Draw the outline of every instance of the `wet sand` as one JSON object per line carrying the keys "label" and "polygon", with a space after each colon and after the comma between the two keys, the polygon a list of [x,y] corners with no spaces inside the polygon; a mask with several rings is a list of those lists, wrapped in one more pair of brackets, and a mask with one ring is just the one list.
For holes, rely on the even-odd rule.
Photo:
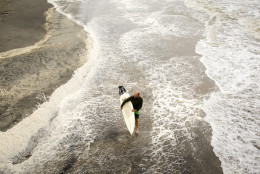
{"label": "wet sand", "polygon": [[44,37],[46,33],[46,31],[43,26],[45,23],[45,17],[44,12],[48,10],[52,5],[48,4],[46,0],[2,0],[0,3],[0,41],[1,39],[0,46],[0,52],[7,51],[16,48],[20,48],[31,45],[38,41]]}
{"label": "wet sand", "polygon": [[[0,131],[5,131],[10,128],[29,115],[38,107],[36,106],[47,100],[49,95],[57,88],[68,81],[72,77],[73,71],[83,65],[86,60],[86,46],[87,34],[82,27],[77,25],[56,11],[52,8],[44,15],[44,11],[51,6],[45,1],[33,1],[35,10],[26,11],[27,7],[31,5],[32,1],[10,1],[4,6],[3,11],[9,9],[16,9],[17,5],[19,10],[24,10],[23,15],[19,16],[20,12],[15,16],[8,12],[4,18],[6,25],[0,29],[0,37],[6,39],[6,42],[1,42],[6,46],[0,47],[2,51],[7,51],[0,53]],[[3,37],[11,34],[15,39],[9,40],[10,37]],[[47,22],[44,29],[42,24],[44,23],[47,14]],[[15,21],[10,22],[14,17]],[[17,28],[22,29],[16,32]],[[23,37],[16,37],[17,34]],[[18,48],[13,50],[8,49]],[[18,23],[15,22],[17,19]]]}
{"label": "wet sand", "polygon": [[[91,92],[86,96],[84,101],[91,104],[85,106],[87,109],[79,115],[75,114],[71,122],[59,122],[64,119],[64,115],[59,115],[52,122],[53,125],[59,125],[63,131],[69,129],[67,134],[54,129],[48,128],[51,133],[46,136],[46,140],[52,140],[52,135],[64,137],[61,141],[49,143],[41,140],[41,136],[33,138],[29,141],[28,149],[13,158],[11,163],[24,166],[25,173],[144,173],[166,173],[217,174],[222,173],[221,163],[214,153],[211,145],[212,129],[203,119],[205,115],[201,109],[196,110],[199,114],[200,119],[190,122],[184,119],[178,119],[178,116],[172,117],[172,124],[168,129],[173,135],[173,140],[166,137],[154,138],[159,137],[157,132],[153,130],[156,125],[155,117],[163,117],[167,115],[156,115],[153,111],[154,102],[160,96],[151,94],[155,87],[148,86],[151,80],[145,70],[156,68],[155,62],[159,60],[151,58],[151,64],[147,64],[147,69],[138,69],[133,59],[125,59],[126,63],[120,60],[107,62],[109,69],[102,68],[107,72],[97,71],[95,79],[91,81]],[[60,85],[70,79],[74,69],[86,61],[84,56],[87,36],[82,29],[52,9],[48,12],[47,34],[43,41],[38,42],[35,47],[19,50],[22,54],[17,53],[17,51],[0,54],[0,69],[1,91],[0,95],[1,103],[1,122],[2,130],[8,129],[32,112],[36,105],[46,100],[45,96],[49,95]],[[169,55],[163,54],[159,61],[167,63],[171,57],[178,57],[173,61],[173,79],[178,79],[172,83],[181,88],[194,89],[195,93],[190,98],[203,100],[214,90],[215,84],[206,76],[204,65],[199,61],[200,56],[195,53],[195,46],[200,38],[176,38],[174,44],[166,43],[164,47],[173,50]],[[119,103],[117,92],[110,93],[117,88],[120,77],[112,77],[111,74],[124,74],[127,82],[135,81],[145,101],[139,121],[139,135],[130,136],[126,128],[117,104]],[[88,132],[93,127],[94,141],[88,146],[88,138],[92,140]],[[54,146],[53,151],[37,151],[34,146],[40,146],[44,150]],[[136,84],[128,84],[131,95],[136,89]],[[184,62],[182,67],[185,71],[179,73],[177,63]],[[180,77],[190,83],[183,85],[177,83]],[[189,134],[184,133],[183,129],[189,130]],[[173,103],[172,107],[176,107],[177,103]],[[81,119],[75,119],[78,115]],[[90,122],[92,127],[87,126]],[[117,60],[118,56],[113,58]],[[37,144],[32,146],[29,144]]]}

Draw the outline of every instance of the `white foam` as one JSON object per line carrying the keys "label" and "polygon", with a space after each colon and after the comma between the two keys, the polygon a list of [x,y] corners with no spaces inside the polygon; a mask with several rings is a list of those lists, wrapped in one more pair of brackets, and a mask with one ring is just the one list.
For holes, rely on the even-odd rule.
{"label": "white foam", "polygon": [[203,55],[201,60],[207,68],[206,72],[210,78],[214,80],[221,91],[212,94],[209,100],[204,103],[203,108],[207,115],[205,120],[209,122],[213,129],[212,145],[216,154],[221,160],[224,173],[256,173],[260,170],[259,159],[260,154],[259,149],[260,144],[259,133],[259,118],[260,112],[259,108],[260,92],[260,80],[259,76],[260,72],[260,68],[259,54],[260,48],[258,40],[260,36],[255,32],[256,28],[260,26],[256,20],[259,19],[259,13],[255,11],[259,8],[259,3],[256,1],[245,2],[247,1],[236,1],[232,2],[224,0],[209,4],[205,1],[186,1],[186,5],[206,14],[211,18],[205,23],[206,31],[206,39],[202,40],[198,43],[196,51]]}
{"label": "white foam", "polygon": [[127,11],[135,13],[138,12],[142,11],[143,12],[147,11],[148,9],[148,4],[145,4],[145,3],[141,1],[131,0],[113,0],[113,2],[117,3],[121,9],[127,10]]}
{"label": "white foam", "polygon": [[[216,93],[211,95],[210,99],[204,104],[203,109],[207,114],[205,120],[211,124],[213,131],[212,145],[213,145],[215,153],[217,154],[222,162],[222,166],[225,173],[254,173],[260,169],[259,164],[259,145],[260,141],[259,136],[260,132],[258,128],[260,124],[259,118],[259,109],[256,108],[260,105],[259,99],[251,98],[237,97],[239,96],[232,97],[220,93]],[[246,99],[248,101],[245,103]]]}
{"label": "white foam", "polygon": [[[82,102],[82,96],[84,96],[86,91],[82,90],[74,93],[73,97],[68,98],[63,101],[63,104],[60,109],[57,116],[53,119],[46,132],[42,138],[38,139],[37,146],[33,149],[33,153],[31,157],[23,162],[12,166],[9,165],[9,168],[16,172],[26,173],[29,171],[33,173],[36,171],[45,171],[45,164],[51,161],[55,166],[55,161],[59,161],[66,160],[70,154],[69,153],[73,147],[73,146],[77,146],[73,153],[82,156],[88,156],[88,149],[90,145],[97,136],[93,128],[94,119],[84,114],[84,107],[86,106],[86,102]],[[49,172],[53,171],[55,173],[61,169],[57,168],[48,168]],[[37,168],[34,167],[37,165]],[[35,163],[37,160],[37,164]]]}
{"label": "white foam", "polygon": [[[81,67],[75,71],[71,79],[65,84],[56,89],[49,99],[49,101],[42,104],[39,107],[33,114],[29,116],[13,127],[5,132],[0,132],[1,145],[0,152],[0,164],[4,169],[4,166],[8,166],[11,168],[15,167],[17,171],[20,170],[19,165],[14,166],[11,161],[14,156],[20,153],[25,150],[30,140],[40,129],[45,128],[49,126],[51,120],[58,115],[69,114],[69,111],[76,107],[77,103],[79,103],[82,99],[82,91],[83,93],[82,85],[90,82],[87,80],[91,78],[94,74],[96,61],[97,56],[98,44],[94,34],[89,30],[90,35],[86,41],[88,52],[84,55],[80,55],[87,58],[88,61]],[[63,13],[54,2],[53,3],[58,11],[68,17],[68,18],[73,20],[73,17],[71,15]],[[55,138],[59,138],[59,135],[64,135],[61,133],[48,141],[51,141]],[[83,25],[85,30],[87,30],[87,26]],[[82,23],[75,21],[79,24],[82,25]],[[59,122],[55,124],[61,124]],[[69,125],[69,122],[65,123]]]}
{"label": "white foam", "polygon": [[[189,83],[185,84],[184,81],[191,81],[196,87],[196,78],[192,77],[192,75],[187,75],[188,66],[190,66],[190,70],[197,67],[192,65],[187,64],[184,66],[183,64],[186,59],[187,62],[187,57],[183,59],[178,57],[179,58],[173,58],[157,65],[154,65],[149,71],[149,86],[154,89],[153,91],[154,101],[152,113],[154,113],[152,116],[154,121],[152,134],[153,134],[152,140],[153,146],[152,150],[154,155],[151,156],[159,163],[150,168],[149,171],[160,171],[162,168],[169,171],[176,170],[176,172],[181,172],[181,169],[176,166],[184,164],[184,163],[177,164],[179,160],[183,160],[183,155],[177,155],[183,153],[185,143],[186,142],[191,142],[193,138],[195,138],[191,130],[192,126],[196,125],[196,121],[201,120],[200,109],[199,105],[203,102],[198,98],[189,97],[195,94]],[[171,166],[168,165],[169,161],[173,155],[178,160],[170,162]],[[185,67],[184,72],[178,72],[181,68],[179,67]],[[168,147],[166,148],[164,143],[168,144]],[[192,149],[192,143],[189,143]]]}
{"label": "white foam", "polygon": [[[1,140],[3,140],[1,144],[1,159],[0,157],[1,162],[6,161],[4,160],[9,159],[16,154],[26,147],[27,143],[31,137],[33,135],[40,129],[48,126],[50,119],[54,117],[59,111],[60,106],[65,102],[76,95],[81,88],[83,81],[87,77],[93,66],[95,61],[95,57],[89,56],[88,62],[82,66],[82,67],[75,71],[73,76],[68,82],[57,89],[55,91],[51,96],[48,102],[43,103],[32,115],[26,118],[11,129],[10,129],[5,132],[1,132],[0,135]],[[78,95],[78,100],[82,99]],[[90,53],[91,55],[96,53]]]}
{"label": "white foam", "polygon": [[[194,21],[190,18],[183,15],[167,14],[165,10],[157,11],[146,14],[139,12],[132,14],[133,11],[138,11],[138,9],[128,9],[128,12],[125,16],[140,27],[126,33],[120,38],[119,43],[122,55],[131,58],[132,61],[137,63],[137,67],[145,76],[148,83],[147,88],[152,89],[153,101],[152,111],[150,116],[154,122],[152,130],[152,141],[151,154],[151,160],[155,163],[146,171],[152,173],[173,172],[177,173],[185,170],[181,167],[185,162],[182,155],[185,150],[185,142],[190,142],[197,136],[192,133],[191,127],[196,125],[196,121],[201,120],[200,104],[202,104],[201,99],[192,97],[195,93],[193,89],[200,83],[200,79],[203,75],[196,76],[197,72],[193,74],[191,70],[196,70],[197,66],[192,60],[199,59],[196,57],[176,57],[170,58],[166,56],[168,52],[164,50],[168,49],[163,43],[163,38],[170,38],[171,36],[180,37],[192,37],[201,35],[200,31],[195,31],[197,26],[200,27],[198,22]],[[186,21],[195,25],[194,30],[190,31],[190,26],[184,26]],[[189,143],[192,149],[197,149],[190,143]],[[175,160],[170,160],[174,156]]]}
{"label": "white foam", "polygon": [[[185,4],[201,12],[197,12],[191,9],[193,17],[198,21],[205,22],[206,30],[206,39],[200,41],[196,49],[197,53],[204,55],[201,60],[207,68],[206,72],[208,76],[216,82],[222,92],[213,94],[209,100],[202,106],[207,115],[205,119],[212,126],[213,130],[212,144],[216,154],[221,160],[223,169],[225,173],[257,173],[259,170],[259,133],[258,129],[259,125],[259,95],[260,83],[259,76],[260,72],[259,65],[259,47],[258,36],[255,29],[259,27],[258,22],[258,18],[257,5],[256,1],[248,3],[243,1],[237,3],[233,2],[215,2],[211,4],[205,1],[187,1]],[[162,62],[157,62],[157,59],[150,63],[154,65],[150,67],[148,61],[143,61],[154,56],[146,46],[147,42],[155,41],[153,37],[148,40],[148,34],[161,34],[167,37],[170,34],[182,36],[188,35],[184,32],[179,34],[175,24],[167,23],[167,19],[176,19],[172,16],[164,15],[164,11],[159,11],[152,13],[148,13],[149,7],[142,11],[138,11],[138,7],[132,11],[129,7],[136,8],[128,5],[128,12],[125,16],[129,18],[136,24],[143,27],[142,29],[137,29],[125,34],[120,40],[120,44],[124,55],[130,57],[137,62],[139,66],[149,69],[152,72],[146,75],[151,83],[149,84],[154,90],[155,99],[162,98],[162,100],[155,101],[154,114],[160,114],[169,113],[161,117],[155,117],[153,137],[154,153],[155,157],[160,161],[168,155],[162,157],[163,146],[160,141],[165,140],[170,140],[173,144],[177,144],[174,135],[175,130],[169,130],[171,120],[174,120],[174,113],[181,117],[183,111],[186,112],[196,112],[194,108],[188,111],[186,107],[191,106],[195,107],[199,102],[192,104],[184,96],[183,89],[178,89],[172,87],[175,85],[167,85],[165,77],[169,68],[162,65]],[[182,106],[179,112],[176,106],[174,111],[170,111],[169,108],[173,108],[171,104],[180,101],[181,99],[187,106]],[[245,11],[253,11],[250,15]],[[155,66],[155,62],[157,63],[159,67]],[[158,94],[164,94],[159,97]],[[161,154],[162,159],[159,159]]]}

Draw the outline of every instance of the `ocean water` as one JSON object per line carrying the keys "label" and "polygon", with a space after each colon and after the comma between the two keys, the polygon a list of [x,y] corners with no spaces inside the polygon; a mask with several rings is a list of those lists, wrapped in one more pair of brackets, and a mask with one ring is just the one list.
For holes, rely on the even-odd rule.
{"label": "ocean water", "polygon": [[212,93],[210,98],[204,103],[202,107],[206,114],[205,120],[210,123],[213,130],[212,144],[215,152],[222,162],[224,173],[259,173],[260,169],[260,131],[259,127],[260,123],[260,75],[260,62],[259,58],[260,48],[260,29],[260,15],[259,13],[260,5],[258,1],[205,1],[186,1],[186,5],[208,16],[208,20],[205,22],[206,38],[200,41],[196,48],[196,52],[202,55],[202,61],[207,69],[206,73],[219,86],[219,91]]}
{"label": "ocean water", "polygon": [[[47,102],[41,105],[38,110],[11,129],[5,132],[0,132],[1,143],[0,148],[0,171],[6,173],[145,173],[223,173],[258,173],[260,169],[259,108],[260,104],[259,85],[259,3],[255,1],[246,2],[214,1],[146,0],[89,0],[81,1],[61,0],[50,0],[57,10],[83,27],[90,36],[87,41],[91,48],[87,54],[88,62],[76,71],[71,80],[56,90]],[[140,118],[140,135],[131,137],[128,133],[119,108],[118,85],[124,85],[130,94],[139,89],[144,100],[144,104]]]}

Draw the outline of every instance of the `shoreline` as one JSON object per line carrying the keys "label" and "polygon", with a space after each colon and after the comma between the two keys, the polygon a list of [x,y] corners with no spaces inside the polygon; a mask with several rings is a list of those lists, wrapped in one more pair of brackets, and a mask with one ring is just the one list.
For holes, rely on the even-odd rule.
{"label": "shoreline", "polygon": [[82,66],[86,62],[87,44],[88,33],[84,31],[83,27],[76,24],[63,15],[58,12],[52,7],[46,12],[46,20],[45,27],[47,32],[43,39],[35,43],[34,45],[22,48],[18,48],[0,53],[0,90],[0,131],[6,131],[34,112],[40,104],[48,100],[48,97],[60,86],[68,81],[72,76],[75,70]]}
{"label": "shoreline", "polygon": [[[106,130],[101,122],[95,122],[95,125],[102,127],[95,127],[95,130],[101,130],[101,136],[95,139],[90,146],[86,148],[86,140],[79,145],[74,142],[81,141],[81,139],[73,139],[77,137],[81,130],[83,121],[78,116],[79,125],[67,124],[62,123],[62,129],[68,130],[68,134],[57,134],[60,136],[64,135],[76,141],[68,142],[66,152],[55,150],[53,155],[63,155],[68,153],[68,157],[73,157],[68,159],[51,160],[51,153],[48,151],[38,154],[25,140],[29,139],[27,134],[27,139],[21,134],[14,134],[20,130],[21,124],[8,131],[8,135],[2,137],[7,137],[13,133],[12,137],[21,137],[23,144],[29,148],[12,158],[13,164],[18,164],[25,165],[39,155],[42,157],[47,154],[49,159],[44,163],[40,162],[45,169],[63,172],[76,172],[80,168],[84,171],[106,171],[110,167],[116,170],[116,166],[112,167],[120,157],[119,155],[122,151],[127,153],[127,161],[122,160],[122,166],[127,165],[130,161],[130,168],[131,172],[150,171],[154,169],[170,171],[174,168],[185,173],[189,172],[196,173],[222,173],[221,164],[219,158],[215,155],[214,150],[210,142],[212,138],[212,127],[204,120],[205,114],[201,109],[198,115],[201,119],[196,119],[192,122],[187,118],[185,126],[177,118],[176,123],[190,131],[191,135],[194,135],[190,141],[188,136],[171,125],[165,127],[173,132],[177,141],[175,146],[169,139],[158,147],[149,147],[153,137],[152,136],[146,137],[151,133],[152,123],[151,114],[153,114],[152,109],[147,107],[141,120],[147,124],[140,124],[140,129],[148,134],[141,134],[137,139],[131,139],[125,138],[128,132],[117,130],[124,130],[124,123],[120,124],[113,119],[108,120],[111,125],[115,124],[117,127],[110,127]],[[29,112],[34,110],[38,104],[40,104],[47,100],[49,95],[61,85],[67,82],[73,74],[73,71],[86,62],[86,46],[90,46],[85,42],[88,36],[81,26],[75,26],[75,22],[71,21],[55,9],[49,8],[46,26],[48,31],[44,39],[38,42],[34,46],[19,49],[20,54],[14,51],[12,55],[8,54],[0,61],[0,71],[3,68],[9,68],[10,74],[6,73],[3,77],[0,72],[0,80],[4,79],[5,84],[0,87],[4,86],[4,93],[0,92],[0,99],[8,99],[11,95],[10,103],[15,103],[4,114],[12,113],[18,114],[17,108],[24,109]],[[178,50],[179,46],[176,46],[176,51],[174,51],[178,60],[170,59],[176,64],[184,61],[186,65],[191,65],[191,68],[185,66],[187,74],[182,75],[177,73],[172,73],[184,79],[189,75],[199,80],[200,84],[196,89],[196,95],[190,98],[196,100],[200,100],[209,94],[214,86],[212,81],[203,71],[205,68],[198,58],[201,56],[194,53],[189,49],[187,58],[186,51],[184,56],[178,55],[185,52],[181,50],[179,54]],[[28,130],[23,132],[34,132],[23,122],[26,121],[32,123],[37,126],[41,121],[38,113],[41,112],[44,117],[45,113],[38,110],[33,115],[37,117],[31,120],[23,120],[22,125]],[[11,123],[4,128],[8,129],[27,116],[29,114],[25,112],[23,116],[15,115],[4,120],[4,121]],[[183,159],[185,163],[172,167],[173,163],[166,163],[168,159],[171,162],[175,158],[171,155],[167,155],[168,150]],[[183,50],[187,48],[193,48],[194,43],[188,46],[183,38],[178,38],[178,43],[182,43]],[[103,106],[100,110],[100,116],[107,116],[107,107]],[[148,94],[143,93],[145,97],[150,96],[149,107],[158,96],[153,97]],[[85,158],[79,155],[87,149],[88,149],[87,155],[94,158]],[[52,146],[58,147],[61,144],[45,144],[41,144],[44,148]],[[164,148],[164,150],[154,156],[148,150],[159,151]],[[161,158],[161,169],[156,168],[158,157]],[[115,155],[115,158],[104,158],[104,154]],[[143,84],[142,89],[149,89],[148,84]],[[155,159],[147,163],[145,155],[148,155],[149,159]],[[158,140],[165,140],[165,137],[161,137],[157,135]],[[101,161],[102,166],[97,166],[96,161]],[[28,142],[32,143],[36,142],[33,137]],[[188,109],[188,105],[184,103],[182,107]],[[77,130],[77,136],[74,133],[70,134],[73,130]],[[140,163],[146,164],[145,168],[141,167]],[[55,123],[60,124],[63,117]],[[169,60],[165,56],[165,65]],[[142,82],[145,76],[138,79]],[[187,86],[193,88],[192,83]],[[15,145],[11,141],[7,144]],[[104,92],[109,92],[104,89],[100,89]],[[178,62],[180,56],[183,60]],[[12,141],[16,141],[16,138],[12,138]],[[12,148],[8,147],[6,152]],[[26,159],[27,163],[22,164]],[[132,70],[137,70],[135,66]],[[67,101],[67,105],[72,104]],[[145,154],[142,150],[147,150]],[[24,67],[20,70],[18,67]],[[48,136],[48,140],[52,140]],[[76,153],[80,150],[80,154]],[[55,164],[56,168],[52,168]]]}

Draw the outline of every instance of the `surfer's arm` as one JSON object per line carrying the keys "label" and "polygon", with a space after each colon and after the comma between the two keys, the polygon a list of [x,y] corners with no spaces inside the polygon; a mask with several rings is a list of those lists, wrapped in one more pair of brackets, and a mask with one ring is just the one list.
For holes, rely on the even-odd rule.
{"label": "surfer's arm", "polygon": [[121,109],[124,105],[124,104],[130,101],[131,101],[131,97],[127,97],[129,98],[125,99],[121,105]]}

